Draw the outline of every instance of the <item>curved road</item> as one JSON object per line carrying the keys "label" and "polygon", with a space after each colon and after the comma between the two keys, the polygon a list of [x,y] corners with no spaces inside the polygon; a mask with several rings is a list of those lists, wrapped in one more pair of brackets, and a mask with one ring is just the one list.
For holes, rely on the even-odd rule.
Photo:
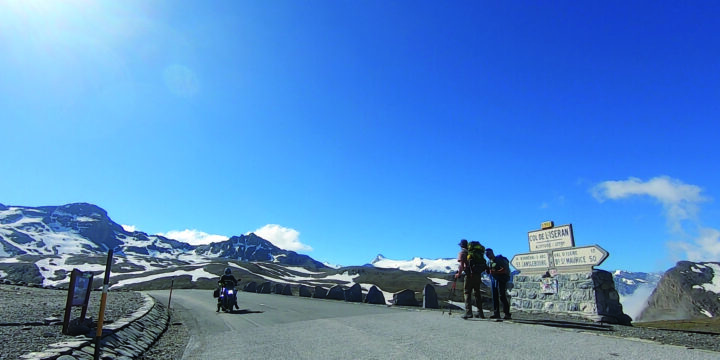
{"label": "curved road", "polygon": [[[189,328],[190,339],[182,359],[349,359],[470,359],[491,356],[488,352],[501,351],[500,357],[507,359],[665,359],[720,359],[719,353],[596,334],[543,326],[481,320],[463,321],[457,311],[450,316],[439,311],[412,309],[277,295],[240,292],[238,300],[241,310],[231,313],[215,313],[215,302],[209,290],[175,290],[172,295],[172,307]],[[149,293],[165,304],[168,300],[168,291],[150,291]]]}

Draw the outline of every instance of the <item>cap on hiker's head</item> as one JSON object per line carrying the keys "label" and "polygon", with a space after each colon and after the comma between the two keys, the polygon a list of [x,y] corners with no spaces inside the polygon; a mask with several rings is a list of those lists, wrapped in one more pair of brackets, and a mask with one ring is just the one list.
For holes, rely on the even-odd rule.
{"label": "cap on hiker's head", "polygon": [[468,241],[466,239],[462,239],[459,244],[462,247],[467,247]]}

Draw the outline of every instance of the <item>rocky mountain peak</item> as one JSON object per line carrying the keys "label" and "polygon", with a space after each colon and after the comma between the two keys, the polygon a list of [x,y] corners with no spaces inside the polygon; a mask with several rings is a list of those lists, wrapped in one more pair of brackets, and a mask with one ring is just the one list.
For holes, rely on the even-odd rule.
{"label": "rocky mountain peak", "polygon": [[655,289],[648,300],[647,306],[636,320],[642,321],[688,319],[714,317],[720,315],[720,262],[699,262],[681,261],[663,275]]}

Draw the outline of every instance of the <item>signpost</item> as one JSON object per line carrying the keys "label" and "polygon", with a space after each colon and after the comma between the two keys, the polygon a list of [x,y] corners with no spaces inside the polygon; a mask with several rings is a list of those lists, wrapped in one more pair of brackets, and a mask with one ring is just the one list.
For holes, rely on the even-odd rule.
{"label": "signpost", "polygon": [[80,321],[83,322],[85,318],[88,307],[93,277],[93,273],[89,272],[83,272],[76,268],[71,271],[71,277],[69,286],[63,323],[62,334],[68,334],[72,308],[80,305],[81,309]]}
{"label": "signpost", "polygon": [[629,317],[623,313],[612,278],[607,276],[606,271],[593,269],[608,259],[609,253],[599,245],[575,246],[572,224],[554,226],[554,221],[546,221],[541,224],[540,229],[527,232],[530,252],[518,254],[513,257],[511,263],[514,268],[520,271],[520,276],[514,277],[513,307],[534,311],[540,309],[545,312],[558,313],[571,312],[598,322],[608,318],[615,318],[618,324],[630,324]]}
{"label": "signpost", "polygon": [[523,270],[544,272],[551,267],[550,264],[550,255],[546,252],[539,252],[535,253],[529,253],[517,254],[512,258],[511,263],[514,268]]}
{"label": "signpost", "polygon": [[541,229],[528,232],[528,240],[530,252],[515,255],[510,262],[514,268],[527,273],[550,273],[582,271],[591,270],[595,266],[600,265],[610,254],[598,245],[575,247],[572,224],[557,226],[551,221],[542,222]]}
{"label": "signpost", "polygon": [[601,264],[608,256],[608,252],[596,244],[591,246],[578,247],[562,250],[557,250],[552,252],[553,263],[557,267],[592,267]]}
{"label": "signpost", "polygon": [[560,226],[528,232],[528,238],[530,250],[531,252],[536,251],[543,251],[555,249],[572,247],[575,245],[573,236],[572,225],[569,224]]}

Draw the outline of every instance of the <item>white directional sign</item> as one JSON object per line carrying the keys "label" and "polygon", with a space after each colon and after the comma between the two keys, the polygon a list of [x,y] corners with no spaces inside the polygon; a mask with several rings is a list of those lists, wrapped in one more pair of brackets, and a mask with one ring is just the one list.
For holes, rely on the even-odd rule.
{"label": "white directional sign", "polygon": [[514,256],[511,262],[514,268],[522,271],[525,270],[530,271],[535,270],[539,270],[546,271],[550,266],[550,258],[549,253],[545,252],[539,252],[535,253],[528,253],[518,254]]}
{"label": "white directional sign", "polygon": [[552,257],[555,267],[586,266],[596,266],[602,263],[608,256],[608,252],[597,245],[591,245],[593,246],[578,247],[562,250],[556,250],[552,252]]}
{"label": "white directional sign", "polygon": [[540,251],[546,251],[554,249],[569,248],[574,246],[574,238],[571,224],[546,229],[533,231],[528,232],[529,247],[531,252]]}

